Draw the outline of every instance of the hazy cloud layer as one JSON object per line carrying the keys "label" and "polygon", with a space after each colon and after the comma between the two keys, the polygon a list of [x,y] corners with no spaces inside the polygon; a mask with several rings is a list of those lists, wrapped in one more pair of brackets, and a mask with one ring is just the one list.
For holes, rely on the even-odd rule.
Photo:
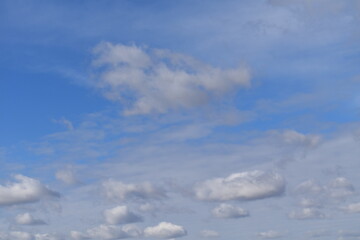
{"label": "hazy cloud layer", "polygon": [[15,217],[15,220],[17,224],[26,225],[42,225],[46,224],[46,222],[40,219],[37,219],[33,217],[30,213],[22,213],[24,214],[20,214]]}

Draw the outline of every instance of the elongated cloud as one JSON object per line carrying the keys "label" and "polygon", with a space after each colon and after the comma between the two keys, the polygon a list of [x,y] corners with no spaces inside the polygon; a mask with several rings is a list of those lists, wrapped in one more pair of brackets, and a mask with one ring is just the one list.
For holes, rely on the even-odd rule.
{"label": "elongated cloud", "polygon": [[167,50],[149,50],[135,46],[129,46],[104,42],[95,47],[94,52],[96,56],[93,64],[99,71],[96,81],[93,83],[96,88],[100,89],[104,96],[110,100],[128,103],[129,107],[124,113],[129,115],[134,114],[165,113],[170,110],[182,108],[189,108],[205,104],[215,97],[220,97],[237,88],[250,85],[250,76],[249,71],[246,67],[242,67],[226,70],[210,66],[185,55],[174,53]]}
{"label": "elongated cloud", "polygon": [[139,199],[160,199],[166,197],[165,191],[159,188],[158,188],[147,182],[136,184],[126,184],[120,181],[109,180],[103,183],[103,187],[106,197],[110,199],[116,200]]}
{"label": "elongated cloud", "polygon": [[223,204],[225,203],[221,204],[217,207],[212,210],[213,217],[214,216],[218,218],[238,218],[245,217],[249,216],[249,212],[247,210],[228,204]]}
{"label": "elongated cloud", "polygon": [[149,227],[145,228],[144,233],[145,237],[155,238],[166,239],[178,238],[187,235],[187,232],[184,227],[170,223],[166,222],[162,222],[157,225],[152,227]]}
{"label": "elongated cloud", "polygon": [[9,205],[29,203],[36,202],[46,197],[59,197],[59,194],[51,190],[45,186],[39,181],[22,175],[14,175],[14,179],[18,181],[13,183],[9,183],[6,185],[0,185],[0,206]]}
{"label": "elongated cloud", "polygon": [[283,193],[285,189],[285,182],[282,176],[276,173],[271,173],[260,171],[252,171],[248,172],[235,173],[226,178],[217,178],[208,180],[198,184],[195,186],[194,190],[196,198],[200,200],[213,201],[242,200],[249,200],[260,199],[279,195]]}
{"label": "elongated cloud", "polygon": [[110,224],[123,224],[137,222],[142,221],[142,218],[129,210],[127,206],[117,206],[117,207],[110,209],[104,211],[104,214],[106,222]]}

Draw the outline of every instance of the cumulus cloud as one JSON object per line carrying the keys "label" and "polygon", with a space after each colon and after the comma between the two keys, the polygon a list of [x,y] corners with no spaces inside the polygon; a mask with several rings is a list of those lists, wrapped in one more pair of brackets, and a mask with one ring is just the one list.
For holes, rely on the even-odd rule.
{"label": "cumulus cloud", "polygon": [[151,184],[147,182],[136,184],[126,184],[120,181],[110,180],[104,182],[102,186],[105,194],[107,198],[114,200],[140,199],[158,199],[165,198],[166,194],[164,190],[156,187]]}
{"label": "cumulus cloud", "polygon": [[55,175],[56,179],[57,179],[67,184],[75,184],[79,182],[76,177],[74,172],[72,170],[68,169],[64,170],[61,170],[57,171]]}
{"label": "cumulus cloud", "polygon": [[3,239],[10,240],[10,239],[13,240],[32,240],[34,239],[33,235],[27,232],[17,231],[13,231],[6,234],[8,236]]}
{"label": "cumulus cloud", "polygon": [[38,234],[34,234],[34,236],[35,240],[62,240],[62,238],[51,234],[45,233],[36,233]]}
{"label": "cumulus cloud", "polygon": [[113,101],[128,102],[130,106],[124,113],[129,115],[134,114],[165,113],[170,110],[182,108],[188,108],[205,104],[211,99],[215,97],[220,97],[240,87],[249,86],[250,82],[250,75],[249,70],[245,67],[241,67],[230,69],[222,69],[210,66],[194,59],[192,57],[159,49],[150,50],[140,47],[104,42],[95,47],[94,51],[95,57],[93,64],[96,69],[100,71],[93,85],[101,91],[105,97]]}
{"label": "cumulus cloud", "polygon": [[304,208],[298,211],[293,211],[288,214],[289,218],[294,219],[302,220],[309,219],[315,219],[324,218],[326,217],[319,209],[315,208]]}
{"label": "cumulus cloud", "polygon": [[273,230],[269,230],[271,231],[262,232],[258,233],[257,236],[264,239],[270,239],[279,238],[283,236],[281,233]]}
{"label": "cumulus cloud", "polygon": [[34,218],[30,213],[22,213],[24,214],[20,214],[15,217],[15,220],[17,224],[26,225],[42,225],[46,224],[44,220]]}
{"label": "cumulus cloud", "polygon": [[232,174],[226,178],[219,178],[211,179],[195,185],[194,190],[196,198],[200,200],[216,201],[237,200],[250,200],[259,199],[281,195],[285,189],[285,181],[283,177],[276,173],[257,171],[252,171],[248,172],[244,172]]}
{"label": "cumulus cloud", "polygon": [[187,232],[183,226],[181,226],[166,222],[162,222],[157,225],[158,226],[149,227],[145,228],[144,233],[145,237],[157,238],[164,239],[169,239],[182,237],[188,234],[187,233]]}
{"label": "cumulus cloud", "polygon": [[39,181],[22,175],[15,175],[14,178],[17,182],[9,183],[5,185],[0,185],[0,206],[9,205],[29,203],[36,202],[46,197],[59,197],[59,194],[51,190],[45,186]]}
{"label": "cumulus cloud", "polygon": [[200,235],[205,238],[216,238],[220,236],[221,235],[217,232],[212,230],[204,230],[202,231],[201,231]]}
{"label": "cumulus cloud", "polygon": [[123,224],[137,222],[142,221],[142,217],[137,215],[129,210],[127,206],[117,206],[117,207],[110,209],[104,211],[104,216],[107,223],[112,224]]}
{"label": "cumulus cloud", "polygon": [[228,204],[222,203],[224,204],[221,204],[217,207],[212,210],[213,217],[214,216],[218,218],[238,218],[250,216],[248,211],[238,207]]}

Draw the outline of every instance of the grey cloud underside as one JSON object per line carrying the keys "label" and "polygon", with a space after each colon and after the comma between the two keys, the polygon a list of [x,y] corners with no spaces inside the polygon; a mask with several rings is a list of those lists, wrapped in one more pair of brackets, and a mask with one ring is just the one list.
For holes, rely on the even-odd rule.
{"label": "grey cloud underside", "polygon": [[167,50],[156,49],[150,50],[135,46],[129,46],[104,42],[100,44],[94,49],[95,59],[92,64],[97,72],[95,79],[91,84],[96,88],[100,90],[105,97],[111,100],[120,102],[128,106],[124,113],[128,115],[156,113],[165,113],[172,110],[183,109],[204,105],[213,99],[221,98],[222,96],[239,88],[249,86],[250,84],[250,75],[249,71],[246,67],[242,67],[231,69],[222,69],[211,66],[196,60],[189,56],[171,52]]}

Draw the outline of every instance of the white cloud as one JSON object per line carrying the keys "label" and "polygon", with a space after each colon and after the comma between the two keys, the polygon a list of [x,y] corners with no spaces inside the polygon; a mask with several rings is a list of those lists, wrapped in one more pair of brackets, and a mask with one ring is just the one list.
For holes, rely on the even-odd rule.
{"label": "white cloud", "polygon": [[159,188],[158,188],[147,182],[136,184],[126,184],[120,181],[108,180],[102,184],[104,191],[107,198],[114,200],[138,199],[160,199],[166,197],[165,191]]}
{"label": "white cloud", "polygon": [[249,212],[246,210],[232,205],[223,203],[224,204],[221,204],[217,207],[212,210],[213,217],[214,216],[218,218],[238,218],[245,217],[249,216]]}
{"label": "white cloud", "polygon": [[79,182],[76,177],[74,172],[72,170],[68,169],[64,170],[61,170],[57,171],[55,175],[56,179],[57,179],[67,184],[75,184]]}
{"label": "white cloud", "polygon": [[226,178],[216,178],[205,181],[196,185],[194,189],[196,197],[201,200],[217,201],[236,200],[251,200],[277,196],[283,193],[285,189],[285,182],[282,176],[276,173],[265,172],[261,171],[252,171],[248,172],[235,173]]}
{"label": "white cloud", "polygon": [[245,67],[234,68],[225,70],[207,65],[194,59],[191,57],[171,52],[167,50],[159,50],[147,51],[143,48],[135,46],[127,46],[119,44],[115,45],[110,43],[105,42],[98,45],[94,50],[96,57],[93,63],[95,67],[101,68],[103,70],[93,84],[100,89],[106,98],[116,101],[126,102],[130,102],[130,107],[124,112],[128,115],[135,114],[164,113],[170,110],[185,108],[206,104],[211,98],[220,97],[231,91],[240,87],[248,86],[250,82],[250,77],[249,70]]}
{"label": "white cloud", "polygon": [[204,230],[202,231],[201,231],[200,235],[205,238],[215,238],[220,236],[221,235],[217,232],[212,230]]}
{"label": "white cloud", "polygon": [[283,236],[284,235],[279,232],[272,230],[264,232],[262,232],[258,233],[257,236],[264,239],[270,239],[279,238]]}
{"label": "white cloud", "polygon": [[184,227],[170,223],[166,222],[162,222],[157,225],[158,226],[149,227],[145,228],[144,233],[145,237],[149,237],[165,239],[169,239],[181,237],[182,237],[188,234]]}
{"label": "white cloud", "polygon": [[117,207],[110,209],[104,211],[104,214],[106,222],[110,224],[123,224],[137,222],[142,221],[142,218],[129,210],[127,206],[117,206]]}
{"label": "white cloud", "polygon": [[340,208],[346,212],[351,213],[360,213],[360,202],[356,203],[354,203],[350,204],[345,207]]}
{"label": "white cloud", "polygon": [[36,202],[40,200],[45,197],[59,197],[59,194],[51,190],[42,184],[38,180],[34,179],[21,175],[14,175],[14,179],[18,181],[14,183],[9,183],[5,185],[0,185],[0,205],[10,205],[27,203]]}
{"label": "white cloud", "polygon": [[314,208],[304,208],[299,211],[293,211],[288,214],[289,218],[294,219],[302,220],[309,219],[316,219],[323,218],[327,217],[318,209]]}
{"label": "white cloud", "polygon": [[46,224],[44,220],[34,218],[30,213],[22,213],[24,214],[20,214],[15,217],[15,220],[17,224],[26,225],[42,225]]}
{"label": "white cloud", "polygon": [[79,240],[90,239],[90,238],[87,234],[77,231],[71,231],[70,233],[70,237],[75,240]]}

